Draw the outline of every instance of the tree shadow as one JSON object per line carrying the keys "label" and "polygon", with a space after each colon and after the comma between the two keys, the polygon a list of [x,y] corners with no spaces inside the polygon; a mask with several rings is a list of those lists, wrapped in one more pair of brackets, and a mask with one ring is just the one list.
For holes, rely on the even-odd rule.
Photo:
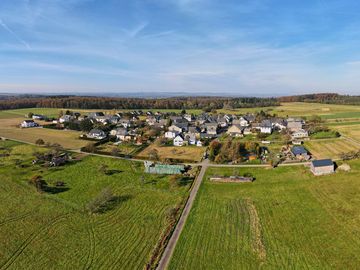
{"label": "tree shadow", "polygon": [[192,183],[193,179],[194,178],[188,177],[182,177],[182,178],[178,180],[178,185],[181,186],[186,186],[191,183]]}
{"label": "tree shadow", "polygon": [[133,198],[135,196],[131,195],[124,195],[120,196],[115,196],[105,204],[101,206],[98,212],[99,213],[105,213],[105,212],[114,210],[118,205],[127,201]]}
{"label": "tree shadow", "polygon": [[113,170],[108,170],[104,173],[107,175],[112,175],[121,173],[124,171],[120,170],[112,169]]}

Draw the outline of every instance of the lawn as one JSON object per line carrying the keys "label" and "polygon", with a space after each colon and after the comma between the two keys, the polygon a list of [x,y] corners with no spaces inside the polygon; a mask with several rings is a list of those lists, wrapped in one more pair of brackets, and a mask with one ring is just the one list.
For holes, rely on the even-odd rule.
{"label": "lawn", "polygon": [[360,160],[348,162],[352,168],[351,173],[339,172],[334,175],[317,177],[311,175],[307,167],[281,167],[274,170],[268,169],[255,169],[211,168],[207,171],[206,178],[213,175],[229,175],[250,173],[257,179],[252,183],[216,183],[206,180],[202,185],[184,229],[175,250],[169,269],[325,269],[356,269],[360,263]]}
{"label": "lawn", "polygon": [[[13,145],[11,157],[2,158],[0,168],[1,181],[0,190],[0,243],[0,269],[142,269],[148,261],[163,232],[169,225],[169,211],[181,205],[189,190],[189,183],[178,186],[170,185],[168,176],[143,174],[143,163],[96,157],[87,157],[64,167],[48,169],[35,165],[31,165],[32,152],[45,149],[27,145]],[[117,197],[116,204],[106,212],[101,214],[89,214],[85,207],[104,187],[110,187]],[[47,193],[38,193],[35,188],[27,183],[30,177],[39,174],[50,184],[60,180],[66,183],[67,191],[53,194]],[[98,168],[103,164],[107,165],[112,174],[106,174]],[[14,159],[20,159],[24,168],[14,166]],[[5,146],[0,141],[0,147]]]}
{"label": "lawn", "polygon": [[174,146],[159,146],[154,143],[153,143],[138,154],[139,157],[148,159],[149,157],[149,153],[151,153],[154,149],[157,151],[158,155],[161,160],[169,159],[182,160],[193,162],[197,162],[201,161],[202,158],[206,148],[205,147],[189,146],[184,146],[180,147]]}
{"label": "lawn", "polygon": [[136,145],[132,143],[124,142],[117,145],[116,145],[112,142],[107,142],[109,143],[103,144],[97,147],[97,150],[108,153],[108,154],[112,154],[113,150],[116,149],[118,150],[118,154],[125,155],[131,155],[135,154],[142,149],[143,145]]}
{"label": "lawn", "polygon": [[339,159],[341,153],[346,153],[351,151],[358,150],[360,149],[360,146],[354,143],[342,138],[336,138],[338,139],[333,139],[315,140],[307,141],[305,142],[305,146],[315,158],[319,159],[324,158],[328,158]]}

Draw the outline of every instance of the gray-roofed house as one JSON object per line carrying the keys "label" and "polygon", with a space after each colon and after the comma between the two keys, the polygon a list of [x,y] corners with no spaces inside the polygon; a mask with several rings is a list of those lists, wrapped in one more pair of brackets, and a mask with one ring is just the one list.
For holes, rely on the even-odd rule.
{"label": "gray-roofed house", "polygon": [[87,135],[87,137],[100,140],[106,138],[106,133],[103,131],[99,129],[92,129]]}
{"label": "gray-roofed house", "polygon": [[323,175],[330,174],[335,172],[335,167],[334,162],[330,159],[325,159],[321,160],[315,160],[311,162],[311,167],[310,165],[311,171],[312,173],[317,176]]}
{"label": "gray-roofed house", "polygon": [[293,148],[292,146],[291,152],[294,157],[299,160],[309,160],[310,158],[310,156],[307,150],[302,146],[294,146]]}

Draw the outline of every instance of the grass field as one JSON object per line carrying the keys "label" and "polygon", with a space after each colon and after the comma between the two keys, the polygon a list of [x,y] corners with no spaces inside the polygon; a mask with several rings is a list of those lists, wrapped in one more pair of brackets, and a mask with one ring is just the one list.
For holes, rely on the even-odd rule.
{"label": "grass field", "polygon": [[248,112],[251,113],[256,112],[262,110],[267,112],[271,114],[276,114],[279,116],[304,116],[319,115],[325,119],[339,119],[356,118],[360,118],[360,106],[344,105],[323,104],[317,103],[309,103],[293,102],[291,103],[282,103],[281,106],[274,107],[254,108],[246,108],[231,110],[218,110],[218,112],[228,113],[233,114],[243,114]]}
{"label": "grass field", "polygon": [[340,132],[340,133],[357,141],[360,143],[360,123],[356,124],[349,125],[347,124],[343,125],[339,125],[333,126],[333,128]]}
{"label": "grass field", "polygon": [[130,143],[128,143],[124,142],[117,145],[115,145],[111,142],[105,144],[103,144],[97,147],[98,150],[109,153],[110,154],[112,153],[113,149],[117,149],[119,154],[130,155],[131,155],[139,151],[143,146],[141,145],[137,145]]}
{"label": "grass field", "polygon": [[256,178],[256,182],[239,184],[231,183],[215,183],[207,180],[202,185],[199,193],[174,253],[169,269],[331,269],[356,269],[360,263],[360,161],[349,162],[352,168],[351,173],[339,172],[332,176],[313,177],[306,167],[281,167],[274,170],[264,169],[254,169],[212,168],[207,171],[207,177],[214,175],[234,175],[237,171],[241,174],[250,173]]}
{"label": "grass field", "polygon": [[319,159],[326,158],[339,159],[341,153],[346,153],[352,151],[356,151],[360,149],[360,146],[352,142],[345,139],[339,138],[335,139],[331,139],[317,140],[305,141],[305,146],[315,158]]}
{"label": "grass field", "polygon": [[189,146],[184,146],[180,147],[174,146],[157,146],[156,144],[152,144],[139,153],[138,156],[144,158],[149,158],[149,154],[153,149],[157,150],[159,158],[162,160],[165,159],[171,159],[191,161],[197,162],[201,160],[205,151],[205,147]]}
{"label": "grass field", "polygon": [[[181,203],[188,192],[189,184],[175,186],[169,184],[169,176],[144,175],[142,163],[95,157],[85,157],[82,161],[59,168],[47,169],[31,165],[31,152],[43,149],[15,143],[6,146],[13,146],[11,157],[1,158],[0,173],[1,177],[0,194],[0,269],[142,269],[147,262],[165,228],[169,225],[168,212]],[[115,207],[102,214],[89,214],[85,207],[104,187],[111,187],[117,198]],[[50,183],[63,180],[69,190],[54,194],[46,193],[40,194],[26,182],[30,177],[39,173]],[[107,176],[97,168],[102,164],[107,164],[113,173]],[[25,168],[14,167],[14,159],[20,159]],[[0,147],[4,146],[4,142],[0,142]]]}
{"label": "grass field", "polygon": [[85,146],[88,142],[80,139],[79,136],[81,132],[66,130],[58,130],[42,128],[29,128],[23,129],[19,128],[19,124],[21,123],[22,119],[14,118],[9,118],[7,119],[0,119],[0,137],[4,137],[23,141],[31,143],[35,143],[36,140],[40,138],[47,142],[53,143],[57,143],[68,149],[77,149]]}

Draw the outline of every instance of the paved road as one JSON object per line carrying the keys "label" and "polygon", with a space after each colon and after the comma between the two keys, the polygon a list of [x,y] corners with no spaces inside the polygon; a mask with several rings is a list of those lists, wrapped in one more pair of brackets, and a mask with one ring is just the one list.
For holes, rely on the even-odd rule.
{"label": "paved road", "polygon": [[159,270],[166,270],[169,263],[172,255],[174,251],[178,240],[185,224],[188,217],[194,201],[203,179],[205,173],[208,166],[208,160],[206,160],[201,163],[202,168],[196,179],[192,188],[187,202],[184,208],[180,218],[167,245],[157,268]]}

